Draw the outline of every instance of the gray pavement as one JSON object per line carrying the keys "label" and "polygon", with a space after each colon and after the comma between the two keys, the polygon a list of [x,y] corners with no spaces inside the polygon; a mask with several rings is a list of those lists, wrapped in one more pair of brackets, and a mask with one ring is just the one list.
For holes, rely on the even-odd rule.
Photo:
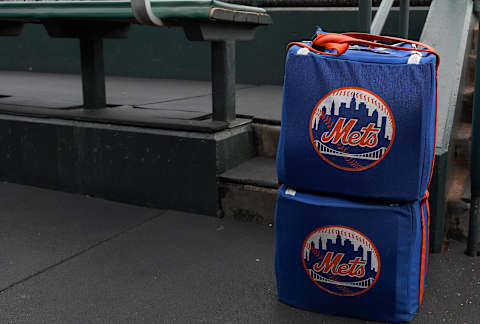
{"label": "gray pavement", "polygon": [[[133,206],[82,196],[13,184],[2,183],[0,187],[0,274],[0,323],[368,323],[360,320],[323,315],[296,309],[277,301],[273,260],[273,228],[264,226],[172,211],[164,211]],[[463,254],[464,244],[451,242],[447,252],[441,255],[431,255],[424,302],[413,323],[479,323],[480,289],[480,262]]]}
{"label": "gray pavement", "polygon": [[[158,116],[165,118],[196,119],[212,112],[211,99],[211,82],[183,80],[134,78],[106,76],[107,104],[119,106],[131,106],[148,109],[155,110]],[[69,109],[82,104],[81,80],[79,75],[22,72],[0,71],[0,104],[5,104],[56,109]],[[276,123],[281,120],[282,86],[254,85],[237,84],[237,113]]]}
{"label": "gray pavement", "polygon": [[[334,323],[367,323],[360,320],[325,315],[299,310],[277,301],[273,257],[273,231],[271,227],[178,212],[137,207],[83,196],[12,184],[2,183],[0,189],[0,323]],[[480,323],[480,261],[463,255],[464,244],[452,240],[445,254],[431,255],[423,304],[413,323]],[[110,104],[139,107],[166,118],[197,119],[211,112],[209,82],[196,81],[142,79],[107,77],[107,96]],[[80,76],[0,71],[0,104],[34,106],[55,109],[70,109],[81,104]],[[281,112],[281,86],[238,85],[237,113],[279,123]]]}

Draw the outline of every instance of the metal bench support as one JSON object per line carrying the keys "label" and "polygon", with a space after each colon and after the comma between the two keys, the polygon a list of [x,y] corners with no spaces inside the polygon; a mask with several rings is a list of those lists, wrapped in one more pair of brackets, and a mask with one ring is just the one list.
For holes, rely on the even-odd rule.
{"label": "metal bench support", "polygon": [[244,41],[253,40],[255,33],[255,25],[243,25],[212,23],[202,23],[194,22],[189,24],[184,24],[184,30],[188,39],[192,41],[211,41],[211,47],[212,94],[213,116],[213,120],[218,121],[231,121],[236,118],[235,105],[235,84],[236,76],[235,49],[236,41]]}
{"label": "metal bench support", "polygon": [[105,78],[104,73],[104,63],[103,40],[101,37],[80,37],[81,64],[83,93],[83,107],[87,109],[106,108]]}
{"label": "metal bench support", "polygon": [[106,98],[104,66],[103,38],[126,38],[130,27],[130,23],[120,22],[90,21],[73,21],[45,21],[43,23],[49,35],[56,38],[76,38],[80,40],[81,64],[83,95],[83,107],[86,109],[97,109],[106,107]]}
{"label": "metal bench support", "polygon": [[236,119],[235,104],[235,41],[212,41],[211,46],[212,93],[213,115],[213,120],[220,121],[230,121]]}

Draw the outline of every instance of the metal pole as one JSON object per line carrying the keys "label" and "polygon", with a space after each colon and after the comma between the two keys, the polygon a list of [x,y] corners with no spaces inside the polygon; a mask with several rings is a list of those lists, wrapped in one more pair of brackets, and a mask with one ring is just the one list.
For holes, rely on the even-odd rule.
{"label": "metal pole", "polygon": [[211,46],[212,52],[211,58],[212,80],[212,93],[213,115],[213,120],[220,121],[230,121],[236,119],[235,104],[235,41],[213,41]]}
{"label": "metal pole", "polygon": [[374,34],[380,35],[383,29],[385,23],[387,19],[394,1],[395,0],[382,0],[371,25],[371,33]]}
{"label": "metal pole", "polygon": [[[472,116],[472,134],[470,166],[471,186],[471,203],[467,252],[468,256],[477,256],[478,252],[478,247],[480,224],[480,60],[477,59],[475,77],[475,89]],[[477,44],[477,57],[478,57],[480,46],[480,37],[478,37]]]}
{"label": "metal pole", "polygon": [[402,37],[406,39],[408,39],[409,26],[409,0],[400,0],[400,4],[399,25],[399,33],[400,37]]}
{"label": "metal pole", "polygon": [[370,30],[372,18],[372,0],[359,0],[359,31],[362,32],[366,33],[370,33]]}
{"label": "metal pole", "polygon": [[83,107],[89,109],[102,108],[106,108],[105,79],[104,72],[103,39],[100,37],[88,37],[80,37],[81,61],[83,96]]}

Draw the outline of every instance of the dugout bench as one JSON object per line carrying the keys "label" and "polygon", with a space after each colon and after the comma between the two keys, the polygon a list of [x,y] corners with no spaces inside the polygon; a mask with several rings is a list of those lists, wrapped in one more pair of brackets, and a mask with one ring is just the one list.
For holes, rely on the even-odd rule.
{"label": "dugout bench", "polygon": [[[121,1],[112,0],[88,1],[36,1],[0,0],[0,36],[16,36],[20,34],[25,23],[42,23],[51,37],[76,38],[80,40],[82,82],[83,90],[83,110],[99,110],[106,107],[103,42],[103,38],[126,38],[132,23],[171,27],[182,27],[188,39],[192,41],[210,41],[211,45],[212,101],[213,108],[212,127],[206,127],[211,131],[217,130],[235,119],[235,42],[253,39],[257,26],[271,24],[271,19],[264,9],[226,3],[214,0],[143,0]],[[168,128],[182,127],[171,120],[164,125]],[[88,115],[69,116],[80,120],[89,120]],[[96,119],[101,118],[101,114],[97,114]]]}

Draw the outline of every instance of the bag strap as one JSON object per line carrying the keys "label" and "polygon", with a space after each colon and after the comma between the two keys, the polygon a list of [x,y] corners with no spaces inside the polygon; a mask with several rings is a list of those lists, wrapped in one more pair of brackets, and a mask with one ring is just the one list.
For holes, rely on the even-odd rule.
{"label": "bag strap", "polygon": [[[430,215],[429,204],[428,197],[429,199],[429,194],[428,190],[427,190],[423,199],[420,204],[421,219],[422,235],[420,259],[420,271],[419,294],[419,306],[422,304],[425,278],[427,270],[428,265],[429,253],[429,241],[428,239],[430,235]],[[426,208],[426,216],[424,210],[424,205]]]}
{"label": "bag strap", "polygon": [[[317,34],[313,40],[311,46],[303,42],[293,42],[287,45],[287,51],[292,45],[296,45],[304,47],[316,53],[332,56],[339,56],[345,53],[348,49],[350,45],[359,44],[368,46],[372,48],[378,47],[385,48],[408,51],[427,52],[435,55],[437,59],[436,61],[437,69],[440,61],[440,58],[433,48],[423,43],[419,42],[395,37],[375,35],[371,34],[350,32],[341,34],[333,33]],[[392,41],[408,43],[416,46],[416,48],[410,48],[380,43],[377,41]],[[313,46],[323,47],[331,50],[335,50],[337,52],[326,52],[315,49]]]}

